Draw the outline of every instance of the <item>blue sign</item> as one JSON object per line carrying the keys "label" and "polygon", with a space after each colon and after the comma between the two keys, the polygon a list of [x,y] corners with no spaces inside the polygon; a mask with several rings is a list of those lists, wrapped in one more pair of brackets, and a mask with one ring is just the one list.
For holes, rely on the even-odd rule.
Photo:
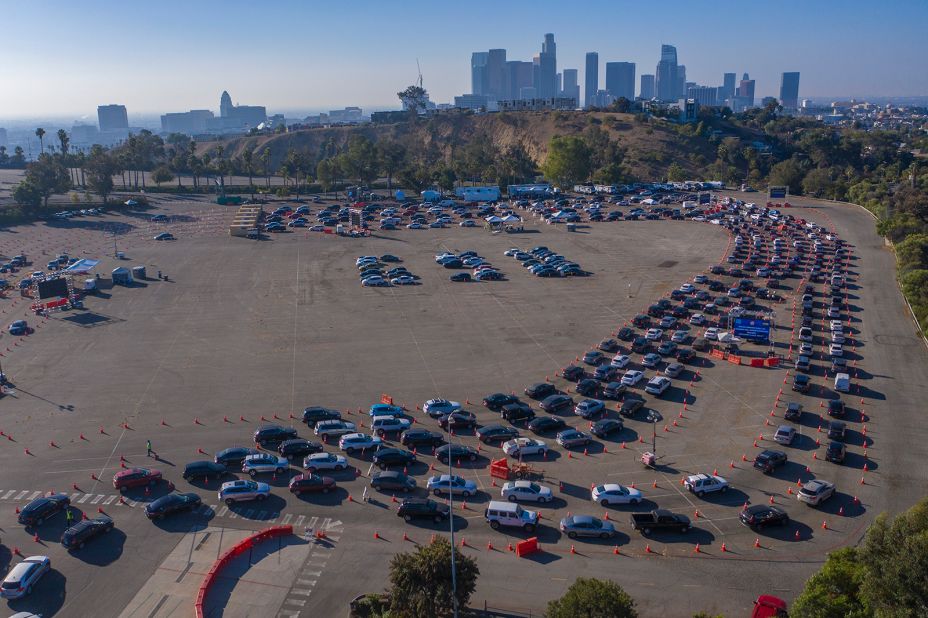
{"label": "blue sign", "polygon": [[739,318],[735,318],[733,330],[736,337],[752,340],[758,340],[765,341],[769,339],[770,333],[770,321],[763,319]]}

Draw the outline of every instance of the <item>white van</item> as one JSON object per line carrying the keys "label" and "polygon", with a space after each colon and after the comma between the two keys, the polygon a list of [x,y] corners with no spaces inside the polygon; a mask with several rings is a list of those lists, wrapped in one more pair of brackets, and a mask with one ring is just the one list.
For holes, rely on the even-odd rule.
{"label": "white van", "polygon": [[848,373],[837,373],[834,379],[834,389],[839,392],[848,393],[850,390],[850,381]]}
{"label": "white van", "polygon": [[512,502],[496,501],[491,501],[488,506],[485,512],[485,517],[491,527],[495,530],[502,526],[511,527],[519,527],[529,533],[534,531],[538,521],[538,513],[534,511],[524,509],[518,504]]}

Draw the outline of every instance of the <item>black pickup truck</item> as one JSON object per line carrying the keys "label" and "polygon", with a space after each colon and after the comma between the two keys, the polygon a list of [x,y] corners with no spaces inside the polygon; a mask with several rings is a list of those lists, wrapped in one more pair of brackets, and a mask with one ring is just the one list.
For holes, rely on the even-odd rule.
{"label": "black pickup truck", "polygon": [[657,509],[647,513],[635,513],[631,514],[631,523],[635,530],[641,531],[643,535],[648,536],[654,531],[664,531],[685,532],[689,530],[691,526],[690,520],[687,516],[676,514],[668,510],[662,509]]}

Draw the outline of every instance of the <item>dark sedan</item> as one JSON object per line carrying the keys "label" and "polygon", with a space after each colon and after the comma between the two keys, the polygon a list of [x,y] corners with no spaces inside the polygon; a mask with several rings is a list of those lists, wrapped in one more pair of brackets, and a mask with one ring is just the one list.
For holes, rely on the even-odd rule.
{"label": "dark sedan", "polygon": [[334,409],[317,406],[304,408],[302,415],[303,422],[310,426],[314,426],[318,422],[326,420],[338,420],[342,419],[340,411]]}
{"label": "dark sedan", "polygon": [[391,490],[407,492],[415,490],[417,481],[413,478],[401,472],[395,471],[384,471],[374,474],[371,478],[370,485],[377,490]]}
{"label": "dark sedan", "polygon": [[493,411],[500,411],[504,406],[518,401],[518,397],[509,394],[501,393],[495,393],[490,395],[489,395],[483,399],[483,405]]}
{"label": "dark sedan", "polygon": [[533,419],[528,425],[528,429],[534,433],[539,434],[563,430],[567,426],[565,421],[561,418],[550,416],[544,416]]}
{"label": "dark sedan", "polygon": [[519,433],[515,428],[499,425],[486,425],[477,430],[477,435],[479,440],[484,443],[488,443],[494,441],[504,441],[518,437]]}
{"label": "dark sedan", "polygon": [[186,465],[182,474],[182,478],[188,481],[192,479],[199,478],[219,477],[227,473],[227,469],[225,465],[218,463],[204,460],[192,462]]}
{"label": "dark sedan", "polygon": [[20,512],[17,519],[19,524],[27,526],[39,526],[45,521],[59,512],[68,508],[70,504],[70,499],[67,494],[59,493],[37,498],[28,503]]}
{"label": "dark sedan", "polygon": [[390,466],[406,466],[416,462],[416,455],[409,451],[402,449],[390,447],[381,448],[374,452],[372,459],[374,464],[378,466],[383,470]]}
{"label": "dark sedan", "polygon": [[577,382],[582,379],[585,375],[585,370],[581,367],[574,365],[569,365],[563,369],[561,374],[563,378],[569,381]]}
{"label": "dark sedan", "polygon": [[477,421],[473,413],[462,410],[459,410],[442,416],[439,420],[439,425],[444,429],[463,429],[476,427]]}
{"label": "dark sedan", "polygon": [[244,461],[247,456],[261,453],[257,449],[246,447],[231,447],[218,452],[214,457],[214,461],[229,467],[240,469]]}
{"label": "dark sedan", "polygon": [[408,522],[418,518],[426,518],[438,523],[447,518],[450,513],[450,507],[446,504],[429,499],[417,498],[404,499],[398,510],[397,515],[401,517]]}
{"label": "dark sedan", "polygon": [[598,437],[603,438],[614,432],[622,430],[624,426],[622,421],[617,419],[607,418],[598,421],[593,424],[590,430],[592,434]]}
{"label": "dark sedan", "polygon": [[450,457],[456,463],[466,460],[471,461],[475,461],[478,456],[477,450],[472,447],[459,444],[447,444],[436,449],[435,455],[438,460],[443,463],[448,463]]}
{"label": "dark sedan", "polygon": [[537,383],[525,389],[525,395],[537,400],[543,399],[555,393],[556,393],[556,388],[551,384],[543,382],[544,383]]}
{"label": "dark sedan", "polygon": [[85,545],[85,543],[102,534],[110,532],[114,526],[114,521],[108,516],[102,515],[96,518],[84,520],[65,530],[61,538],[61,545],[67,549],[82,549]]}
{"label": "dark sedan", "polygon": [[262,447],[275,446],[285,440],[298,438],[296,429],[285,427],[278,425],[267,425],[259,428],[254,434],[254,442]]}
{"label": "dark sedan", "polygon": [[564,410],[573,407],[573,399],[567,395],[561,394],[552,394],[541,402],[540,407],[547,412],[552,413]]}
{"label": "dark sedan", "polygon": [[785,452],[776,450],[764,450],[755,457],[753,467],[761,470],[766,473],[770,473],[776,468],[783,465],[787,462],[787,456]]}
{"label": "dark sedan", "polygon": [[296,495],[319,492],[326,494],[337,486],[334,478],[308,473],[304,473],[295,476],[291,479],[288,485],[289,491]]}
{"label": "dark sedan", "polygon": [[179,512],[192,510],[198,507],[202,504],[201,498],[196,493],[171,493],[155,500],[145,506],[145,514],[150,519],[159,519],[168,515]]}

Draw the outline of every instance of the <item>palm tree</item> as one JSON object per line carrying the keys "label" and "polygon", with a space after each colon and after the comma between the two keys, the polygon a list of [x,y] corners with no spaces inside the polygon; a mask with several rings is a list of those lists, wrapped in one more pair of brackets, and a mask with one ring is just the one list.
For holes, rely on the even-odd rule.
{"label": "palm tree", "polygon": [[224,179],[225,163],[223,159],[224,149],[223,145],[218,145],[216,149],[217,155],[217,162],[216,166],[219,174],[220,185],[220,189],[224,194]]}
{"label": "palm tree", "polygon": [[251,144],[243,151],[242,157],[249,180],[249,189],[251,193],[251,198],[254,199],[253,170],[254,148]]}
{"label": "palm tree", "polygon": [[269,188],[270,186],[269,177],[270,179],[270,172],[269,163],[271,154],[269,148],[265,147],[261,154],[262,168],[265,176],[266,182],[266,187]]}
{"label": "palm tree", "polygon": [[39,138],[40,142],[40,149],[39,154],[41,155],[44,151],[44,136],[46,132],[42,127],[35,129],[35,135]]}

